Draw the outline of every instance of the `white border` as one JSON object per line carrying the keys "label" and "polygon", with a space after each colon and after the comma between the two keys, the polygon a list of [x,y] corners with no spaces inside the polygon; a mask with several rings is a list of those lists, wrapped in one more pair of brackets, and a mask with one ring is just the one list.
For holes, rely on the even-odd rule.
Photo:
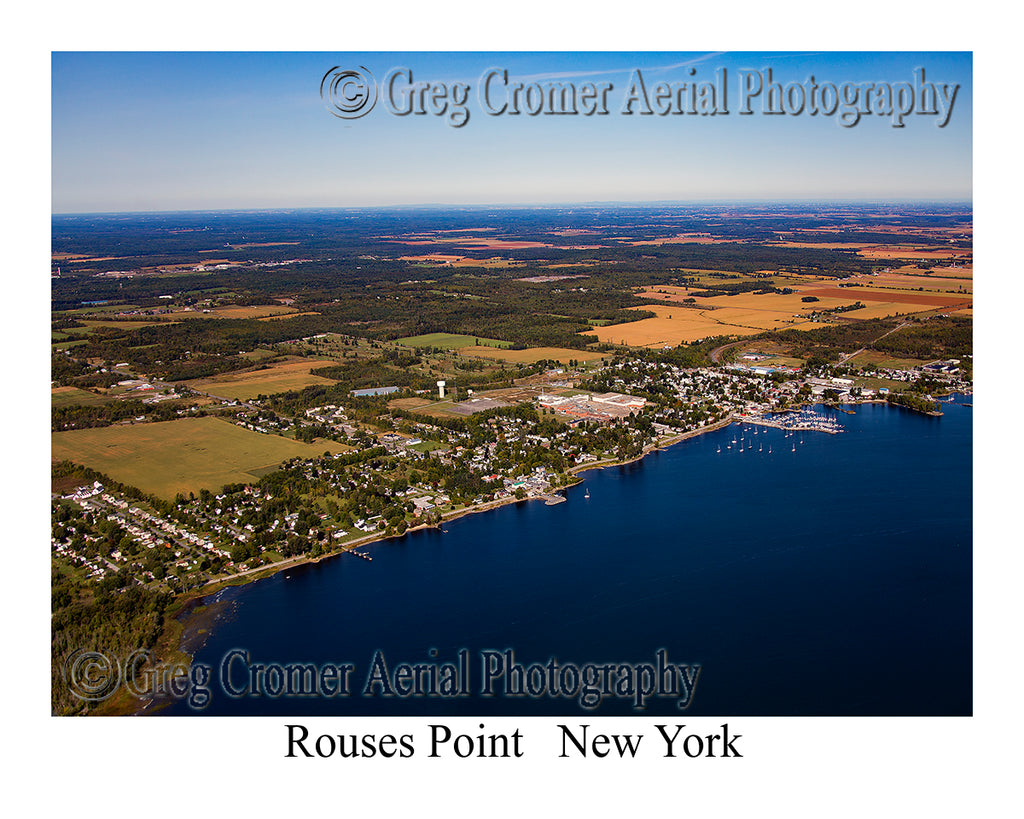
{"label": "white border", "polygon": [[[1019,285],[1005,298],[1009,278],[1022,276],[1012,242],[1021,232],[1006,174],[1019,166],[1014,54],[1018,47],[999,35],[1013,26],[963,6],[898,8],[886,1],[828,8],[818,4],[652,8],[637,6],[555,8],[539,1],[489,9],[465,2],[460,13],[446,13],[438,3],[391,9],[291,2],[286,9],[188,2],[142,9],[134,2],[39,7],[30,37],[4,56],[9,162],[16,170],[4,202],[9,282],[16,286],[5,321],[8,349],[24,359],[7,388],[3,422],[16,433],[5,476],[6,518],[14,523],[8,558],[4,621],[14,641],[3,682],[10,719],[6,739],[18,767],[8,779],[18,795],[89,816],[132,810],[156,817],[190,810],[247,809],[260,816],[316,810],[347,813],[368,807],[390,817],[402,807],[427,814],[546,815],[590,809],[597,815],[648,809],[733,815],[780,811],[792,816],[984,815],[1010,792],[1014,706],[1010,657],[1016,654],[1015,608],[1020,529],[1006,527],[1017,502],[1019,444],[1005,439],[1020,390],[1005,387]],[[49,202],[49,50],[164,49],[254,50],[551,49],[762,49],[775,48],[974,50],[977,347],[975,561],[975,717],[959,719],[732,719],[729,724],[745,736],[744,760],[561,760],[549,749],[557,720],[484,720],[490,729],[522,724],[530,754],[523,760],[362,760],[285,760],[283,719],[63,720],[48,717],[46,563],[36,560],[49,515],[37,492],[49,481],[38,451],[48,449],[48,401],[39,400],[48,366],[43,339],[48,298]],[[317,720],[306,722],[313,731],[405,732],[429,720]],[[607,732],[640,730],[645,718],[592,720]],[[703,717],[687,724],[713,727],[722,721]],[[20,554],[30,554],[26,583]]]}

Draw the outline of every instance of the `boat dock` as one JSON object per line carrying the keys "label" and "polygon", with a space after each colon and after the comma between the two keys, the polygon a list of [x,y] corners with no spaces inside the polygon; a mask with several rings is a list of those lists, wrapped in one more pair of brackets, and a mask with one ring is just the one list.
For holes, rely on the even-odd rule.
{"label": "boat dock", "polygon": [[742,424],[746,423],[789,431],[818,431],[830,434],[838,434],[844,431],[843,427],[834,419],[814,413],[801,412],[796,414],[787,413],[783,415],[774,417],[752,416],[740,418],[737,422]]}

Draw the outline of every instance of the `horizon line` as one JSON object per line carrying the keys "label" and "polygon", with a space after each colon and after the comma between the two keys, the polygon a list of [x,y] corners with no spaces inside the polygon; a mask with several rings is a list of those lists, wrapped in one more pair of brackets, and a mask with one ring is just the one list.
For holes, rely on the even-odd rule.
{"label": "horizon line", "polygon": [[493,208],[523,209],[595,208],[612,206],[625,207],[674,207],[756,205],[867,205],[879,206],[900,205],[960,205],[973,207],[973,198],[898,197],[894,198],[834,197],[830,198],[786,198],[782,199],[760,198],[665,200],[596,200],[535,203],[521,202],[465,203],[440,203],[434,202],[370,205],[237,206],[233,207],[160,209],[144,210],[105,210],[51,211],[50,217],[181,214],[192,213],[261,213],[307,211],[376,211],[422,209],[428,210],[461,209],[468,210]]}

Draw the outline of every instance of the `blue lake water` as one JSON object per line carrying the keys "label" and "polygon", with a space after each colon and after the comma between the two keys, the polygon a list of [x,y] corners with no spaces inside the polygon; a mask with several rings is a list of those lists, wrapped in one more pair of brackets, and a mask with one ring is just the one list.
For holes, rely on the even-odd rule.
{"label": "blue lake water", "polygon": [[[295,569],[226,593],[232,608],[194,658],[212,668],[211,699],[202,714],[325,715],[964,715],[972,710],[972,409],[955,402],[938,419],[883,405],[860,405],[852,416],[826,409],[847,431],[838,435],[808,432],[785,438],[780,430],[735,425],[691,439],[630,465],[588,472],[559,506],[530,501],[447,522],[444,531],[423,531],[367,547],[373,562],[346,555]],[[577,696],[507,696],[496,680],[492,697],[480,697],[485,651],[511,649],[520,664],[654,664],[660,648],[671,662],[701,666],[688,710],[679,711],[677,698],[652,696],[639,711],[628,696],[606,695],[595,709],[583,708]],[[348,697],[227,696],[217,676],[232,649],[248,651],[249,663],[352,664]],[[470,668],[466,697],[364,695],[364,686],[378,650],[392,674],[397,663],[454,663],[465,648]],[[741,428],[755,448],[726,448]],[[230,685],[239,689],[243,663],[235,660]],[[196,713],[179,702],[166,713]]]}

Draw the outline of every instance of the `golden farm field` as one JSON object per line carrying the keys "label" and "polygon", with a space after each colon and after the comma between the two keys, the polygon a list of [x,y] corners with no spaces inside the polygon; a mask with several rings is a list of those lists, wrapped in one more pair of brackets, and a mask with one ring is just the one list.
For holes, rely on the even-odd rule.
{"label": "golden farm field", "polygon": [[67,459],[100,471],[119,481],[164,498],[173,498],[176,493],[198,492],[202,488],[218,491],[225,483],[248,482],[274,468],[283,461],[295,457],[314,457],[326,451],[343,452],[352,448],[328,441],[307,444],[278,436],[255,433],[225,420],[208,416],[169,421],[55,432],[51,436],[51,457],[55,460]]}
{"label": "golden farm field", "polygon": [[602,342],[632,346],[651,347],[677,346],[681,342],[694,342],[712,336],[729,334],[749,335],[758,333],[762,330],[725,324],[710,318],[717,311],[703,311],[669,306],[653,305],[642,308],[657,313],[657,317],[639,320],[635,322],[597,327],[582,334],[591,336]]}
{"label": "golden farm field", "polygon": [[[795,316],[793,311],[772,310],[751,308],[742,308],[737,306],[722,308],[706,313],[721,324],[744,328],[753,328],[759,330],[788,329],[804,320]],[[807,307],[814,305],[803,305]],[[812,312],[808,310],[803,312]]]}
{"label": "golden farm field", "polygon": [[[725,296],[697,299],[698,305],[714,306],[729,305],[712,309],[686,308],[667,304],[647,305],[640,309],[656,312],[657,317],[628,323],[598,327],[584,334],[593,336],[602,342],[649,347],[676,346],[684,341],[688,343],[719,335],[753,335],[769,329],[784,329],[807,326],[801,317],[823,307],[852,302],[856,300],[826,300],[810,303],[801,302],[799,293],[784,296],[776,294],[754,295],[745,294],[738,296]],[[820,327],[820,322],[811,326]]]}
{"label": "golden farm field", "polygon": [[805,295],[813,295],[823,300],[840,299],[846,303],[850,303],[858,301],[871,303],[886,302],[898,302],[910,305],[917,305],[918,312],[936,308],[963,307],[970,305],[972,297],[968,294],[939,295],[905,290],[879,290],[864,288],[816,287],[800,291]]}
{"label": "golden farm field", "polygon": [[701,306],[708,306],[737,311],[757,311],[790,318],[795,314],[806,314],[857,302],[856,298],[846,298],[844,293],[840,289],[839,296],[819,298],[818,302],[802,302],[805,292],[797,292],[785,295],[772,293],[764,294],[743,293],[733,296],[718,296],[697,299],[696,303]]}
{"label": "golden farm field", "polygon": [[[659,285],[643,289],[637,294],[662,303],[641,308],[657,313],[657,317],[632,323],[599,327],[587,333],[606,343],[653,347],[689,342],[716,335],[750,335],[760,331],[779,329],[815,329],[836,320],[826,315],[811,322],[810,315],[861,302],[864,307],[839,314],[844,319],[868,319],[969,307],[971,303],[970,268],[942,269],[946,272],[957,271],[965,278],[913,275],[909,267],[885,274],[857,277],[858,287],[838,287],[835,279],[793,275],[775,286],[793,288],[793,293],[745,293],[707,297],[693,296],[702,288]],[[802,301],[812,295],[817,301]],[[962,287],[965,292],[955,292]]]}
{"label": "golden farm field", "polygon": [[555,360],[565,364],[571,359],[585,362],[600,359],[602,355],[596,352],[563,348],[543,347],[520,350],[514,350],[485,347],[470,346],[461,348],[457,351],[459,355],[470,356],[515,363],[532,363],[542,360]]}
{"label": "golden farm field", "polygon": [[268,395],[291,390],[298,390],[314,384],[333,384],[332,380],[310,374],[310,370],[325,366],[333,362],[325,359],[297,359],[272,365],[265,369],[238,373],[231,373],[209,378],[186,381],[186,385],[192,389],[220,397],[236,400],[248,400],[262,394]]}
{"label": "golden farm field", "polygon": [[930,275],[926,275],[924,271],[912,266],[904,266],[888,272],[881,272],[872,276],[856,276],[849,280],[863,285],[887,288],[899,288],[917,290],[923,286],[925,292],[954,293],[962,292],[970,295],[973,289],[972,266],[952,268],[933,268]]}

